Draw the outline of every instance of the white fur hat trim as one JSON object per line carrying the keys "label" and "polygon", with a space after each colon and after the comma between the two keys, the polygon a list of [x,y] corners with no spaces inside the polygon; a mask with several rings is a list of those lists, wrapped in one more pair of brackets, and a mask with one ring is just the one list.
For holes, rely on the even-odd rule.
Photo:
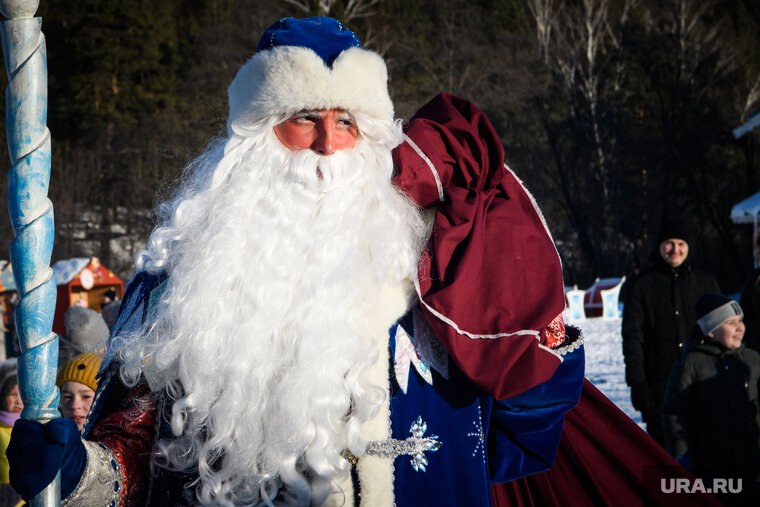
{"label": "white fur hat trim", "polygon": [[387,86],[387,70],[384,60],[376,53],[360,48],[352,47],[341,52],[330,68],[312,49],[296,46],[282,46],[258,52],[241,68],[228,89],[230,109],[228,128],[234,125],[248,125],[270,116],[283,114],[290,115],[302,110],[317,109],[342,109],[350,112],[361,112],[381,121],[392,121],[394,112]]}

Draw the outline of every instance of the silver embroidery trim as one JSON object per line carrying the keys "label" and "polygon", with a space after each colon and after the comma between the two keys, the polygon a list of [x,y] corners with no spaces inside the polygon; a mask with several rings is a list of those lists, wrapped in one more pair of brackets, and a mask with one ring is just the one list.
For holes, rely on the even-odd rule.
{"label": "silver embroidery trim", "polygon": [[366,455],[389,459],[394,459],[401,455],[408,455],[412,457],[410,461],[412,466],[415,471],[421,471],[425,472],[428,462],[425,452],[435,452],[443,445],[438,440],[439,436],[433,435],[424,438],[424,434],[427,430],[427,425],[422,421],[421,416],[411,425],[410,432],[412,436],[404,440],[400,440],[392,438],[380,441],[372,441],[367,444],[366,451]]}
{"label": "silver embroidery trim", "polygon": [[572,352],[576,350],[582,346],[584,342],[584,338],[582,333],[576,340],[553,351],[563,356]]}
{"label": "silver embroidery trim", "polygon": [[61,501],[61,506],[104,506],[119,505],[123,481],[120,465],[113,452],[100,444],[88,441],[83,441],[87,455],[87,462],[83,475],[74,491],[65,499]]}

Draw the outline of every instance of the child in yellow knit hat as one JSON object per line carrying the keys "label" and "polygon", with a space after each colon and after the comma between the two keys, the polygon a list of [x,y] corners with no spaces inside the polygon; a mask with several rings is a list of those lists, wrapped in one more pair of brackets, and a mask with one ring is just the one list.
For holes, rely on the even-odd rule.
{"label": "child in yellow knit hat", "polygon": [[96,375],[103,359],[98,355],[90,352],[79,355],[70,360],[59,370],[56,383],[61,389],[61,402],[60,407],[63,416],[74,420],[81,431],[93,401],[95,392],[97,388]]}

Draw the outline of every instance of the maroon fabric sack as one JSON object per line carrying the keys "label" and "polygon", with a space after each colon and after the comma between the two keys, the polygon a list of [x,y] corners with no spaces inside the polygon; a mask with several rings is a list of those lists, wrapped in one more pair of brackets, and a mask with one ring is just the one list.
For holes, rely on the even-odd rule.
{"label": "maroon fabric sack", "polygon": [[559,356],[540,346],[538,336],[565,307],[560,259],[544,221],[532,197],[504,163],[504,151],[500,140],[486,116],[471,103],[448,94],[441,94],[422,107],[405,127],[406,141],[393,152],[397,173],[393,182],[423,208],[436,207],[433,231],[420,265],[418,280],[423,310],[429,323],[460,369],[482,389],[499,400],[517,395],[549,379],[560,362]]}
{"label": "maroon fabric sack", "polygon": [[550,470],[507,483],[492,486],[494,505],[511,507],[560,505],[677,506],[717,506],[722,505],[714,496],[704,493],[668,493],[677,479],[687,479],[691,489],[694,485],[694,478],[632,420],[585,379],[579,404],[566,414],[563,432],[554,467]]}

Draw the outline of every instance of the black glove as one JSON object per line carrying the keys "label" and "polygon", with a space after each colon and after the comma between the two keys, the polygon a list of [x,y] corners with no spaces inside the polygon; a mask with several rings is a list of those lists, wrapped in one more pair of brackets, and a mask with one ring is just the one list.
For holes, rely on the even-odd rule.
{"label": "black glove", "polygon": [[645,380],[640,382],[637,382],[631,385],[631,398],[634,408],[641,412],[644,419],[645,419],[656,409],[654,399],[650,390]]}

